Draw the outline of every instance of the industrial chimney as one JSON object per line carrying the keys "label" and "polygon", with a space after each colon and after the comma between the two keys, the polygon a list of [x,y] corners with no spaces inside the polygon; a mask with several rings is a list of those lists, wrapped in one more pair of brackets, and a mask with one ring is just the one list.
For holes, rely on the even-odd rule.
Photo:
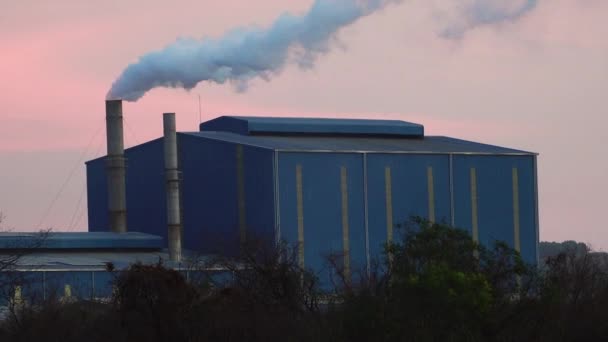
{"label": "industrial chimney", "polygon": [[108,200],[109,224],[111,232],[123,233],[127,232],[126,192],[125,169],[125,164],[123,134],[122,100],[106,100],[106,121],[107,143],[107,152],[106,163],[108,182]]}
{"label": "industrial chimney", "polygon": [[175,113],[163,113],[164,139],[164,151],[166,184],[166,196],[168,232],[168,244],[170,259],[176,262],[180,262],[182,254],[182,231],[180,201],[180,188],[178,164],[178,158]]}

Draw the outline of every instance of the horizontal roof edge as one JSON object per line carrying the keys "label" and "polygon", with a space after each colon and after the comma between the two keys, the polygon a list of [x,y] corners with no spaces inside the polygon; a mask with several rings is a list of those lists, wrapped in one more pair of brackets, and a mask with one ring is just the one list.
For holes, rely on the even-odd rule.
{"label": "horizontal roof edge", "polygon": [[95,250],[102,249],[159,249],[163,247],[163,238],[159,236],[144,233],[134,232],[121,233],[105,232],[55,232],[45,233],[23,232],[8,232],[6,233],[0,233],[0,250],[29,249],[41,250],[56,249],[66,250],[77,249]]}
{"label": "horizontal roof edge", "polygon": [[[155,143],[164,139],[163,135],[161,137],[136,145],[134,145],[130,147],[126,147],[124,150],[125,155],[133,151],[136,151],[149,145]],[[84,162],[85,165],[103,160],[108,156],[106,155],[102,155],[100,156],[89,160]]]}
{"label": "horizontal roof edge", "polygon": [[418,137],[424,137],[424,126],[419,124],[396,120],[349,119],[325,118],[302,118],[223,116],[200,124],[200,131],[214,131],[229,132],[244,135],[316,135],[339,136],[349,135],[362,136],[385,136]]}
{"label": "horizontal roof edge", "polygon": [[211,131],[213,132],[182,132],[184,134],[199,138],[219,141],[281,152],[315,152],[338,153],[378,153],[441,154],[496,155],[538,155],[537,153],[470,141],[442,136],[429,136],[419,139],[412,139],[377,137],[370,138],[350,137],[296,137],[274,136],[245,136],[232,133]]}

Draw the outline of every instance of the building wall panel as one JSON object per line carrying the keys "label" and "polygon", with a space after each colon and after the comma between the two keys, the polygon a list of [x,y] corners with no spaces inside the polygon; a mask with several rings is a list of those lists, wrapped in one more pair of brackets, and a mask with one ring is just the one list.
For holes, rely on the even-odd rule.
{"label": "building wall panel", "polygon": [[[45,288],[47,298],[55,297],[60,299],[69,296],[73,297],[76,299],[91,299],[93,295],[93,280],[92,272],[88,271],[56,271],[52,272],[45,272]],[[69,286],[69,290],[65,288]]]}
{"label": "building wall panel", "polygon": [[[166,223],[166,213],[164,171],[163,141],[162,138],[125,150],[126,167],[127,227],[129,231],[144,232],[161,236],[166,240],[167,234]],[[89,225],[89,231],[108,231],[108,212],[107,179],[105,158],[100,158],[87,163],[87,186]]]}
{"label": "building wall panel", "polygon": [[[495,241],[503,241],[515,248],[515,234],[514,193],[518,193],[519,223],[519,232],[521,251],[525,261],[536,263],[537,228],[536,224],[533,156],[478,156],[454,155],[454,174],[455,226],[467,230],[473,235],[474,200],[476,201],[477,211],[478,236],[481,243],[487,246],[493,245]],[[513,169],[517,169],[517,192],[514,191]],[[474,188],[470,185],[475,182]]]}
{"label": "building wall panel", "polygon": [[180,167],[183,173],[182,186],[182,204],[184,231],[184,246],[188,249],[205,251],[211,253],[221,253],[232,254],[236,253],[238,246],[238,221],[235,144],[233,144],[195,138],[179,134]]}
{"label": "building wall panel", "polygon": [[254,239],[273,243],[275,239],[275,194],[274,189],[275,185],[274,178],[274,155],[273,151],[249,146],[243,146],[244,176],[243,180],[245,205],[245,220],[246,236]]}
{"label": "building wall panel", "polygon": [[163,138],[124,151],[127,159],[126,180],[127,212],[127,226],[129,231],[143,232],[163,237],[166,245],[167,237],[167,226],[165,180]]}
{"label": "building wall panel", "polygon": [[104,231],[108,231],[108,213],[107,178],[105,170],[105,163],[103,158],[90,161],[86,164],[87,186],[87,202],[88,224],[88,230],[92,232]]}
{"label": "building wall panel", "polygon": [[381,258],[386,243],[392,229],[394,238],[398,238],[398,228],[408,222],[412,216],[419,216],[429,219],[433,216],[437,222],[449,223],[451,215],[450,196],[449,157],[445,155],[389,154],[367,154],[368,186],[369,244],[371,258]]}
{"label": "building wall panel", "polygon": [[[292,244],[297,244],[303,236],[303,266],[319,272],[322,284],[329,285],[335,276],[328,267],[327,257],[333,254],[338,256],[340,268],[344,266],[345,246],[345,236],[347,241],[350,274],[355,277],[366,269],[366,250],[364,204],[363,156],[358,154],[290,153],[280,153],[278,162],[280,221],[281,238]],[[298,177],[301,181],[301,186],[298,191]],[[298,219],[302,220],[304,225],[299,225]],[[345,220],[349,221],[345,228]]]}
{"label": "building wall panel", "polygon": [[182,188],[184,235],[184,246],[188,249],[210,253],[218,253],[233,255],[238,252],[244,228],[246,236],[269,236],[274,237],[273,151],[184,135],[179,135],[180,163],[183,174]]}

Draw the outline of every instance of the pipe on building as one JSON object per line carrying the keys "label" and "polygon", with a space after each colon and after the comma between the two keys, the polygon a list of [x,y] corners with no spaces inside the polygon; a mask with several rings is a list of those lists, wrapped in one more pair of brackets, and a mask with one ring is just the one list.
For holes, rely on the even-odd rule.
{"label": "pipe on building", "polygon": [[127,232],[126,190],[125,172],[126,168],[126,160],[124,156],[123,127],[122,100],[108,100],[106,103],[106,122],[107,144],[107,152],[106,163],[108,182],[108,197],[109,227],[112,232],[123,233]]}
{"label": "pipe on building", "polygon": [[168,247],[171,261],[180,262],[182,255],[182,230],[180,200],[180,185],[178,165],[178,157],[175,113],[163,113],[164,140],[164,154],[166,182],[168,236]]}

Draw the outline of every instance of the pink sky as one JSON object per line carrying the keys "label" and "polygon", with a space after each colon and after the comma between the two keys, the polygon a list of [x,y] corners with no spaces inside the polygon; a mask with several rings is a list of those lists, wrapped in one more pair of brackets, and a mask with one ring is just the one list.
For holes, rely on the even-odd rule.
{"label": "pink sky", "polygon": [[[203,115],[206,120],[224,114],[292,116],[396,118],[425,124],[428,134],[439,134],[539,152],[541,240],[574,239],[591,243],[596,248],[608,249],[608,232],[601,214],[608,203],[608,160],[604,151],[608,122],[605,95],[608,84],[608,2],[604,0],[539,0],[538,7],[519,20],[470,30],[459,40],[447,40],[436,35],[445,25],[436,14],[448,1],[410,0],[367,18],[340,32],[341,47],[322,57],[312,71],[289,68],[271,82],[254,81],[248,93],[237,94],[228,86],[201,84],[191,92],[169,89],[153,90],[138,102],[125,104],[126,139],[129,146],[161,136],[162,127],[161,112],[177,111],[179,130],[197,130],[199,93],[203,99]],[[6,217],[3,227],[21,231],[49,227],[59,230],[86,230],[85,160],[104,154],[104,96],[113,81],[128,64],[150,50],[158,50],[178,37],[216,37],[232,27],[247,25],[267,26],[283,11],[303,12],[313,0],[243,2],[235,0],[128,1],[85,2],[77,0],[40,1],[24,0],[5,3],[0,7],[0,105],[0,209]]]}

